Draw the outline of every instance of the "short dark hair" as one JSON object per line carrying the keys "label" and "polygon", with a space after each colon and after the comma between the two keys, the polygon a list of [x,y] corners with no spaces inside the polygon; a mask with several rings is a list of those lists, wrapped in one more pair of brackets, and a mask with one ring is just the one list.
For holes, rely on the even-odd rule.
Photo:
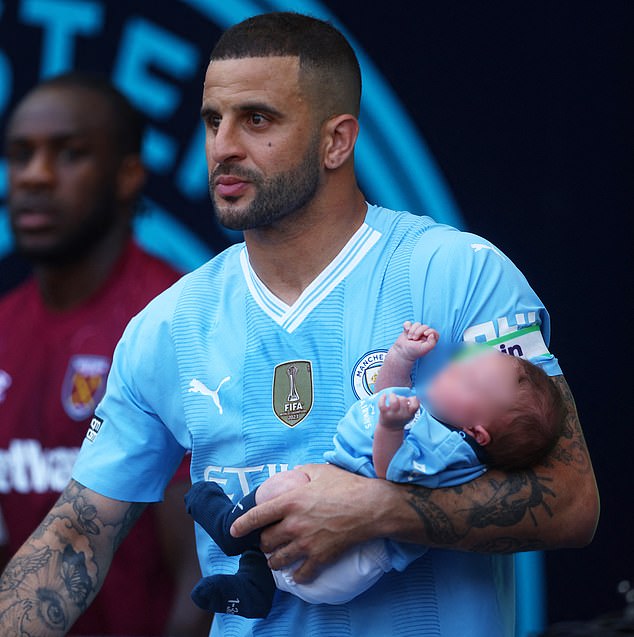
{"label": "short dark hair", "polygon": [[116,88],[108,79],[98,74],[76,71],[71,71],[44,80],[28,92],[27,96],[31,95],[42,89],[55,88],[83,91],[88,91],[101,97],[112,113],[112,124],[116,149],[121,155],[134,154],[140,154],[144,129],[144,118],[123,93]]}
{"label": "short dark hair", "polygon": [[486,448],[490,465],[503,469],[510,470],[530,467],[541,461],[552,450],[563,431],[564,422],[567,411],[561,393],[555,384],[541,368],[517,356],[518,390],[516,401],[511,411],[492,427],[491,441]]}
{"label": "short dark hair", "polygon": [[361,74],[358,61],[353,49],[341,32],[327,22],[310,16],[292,12],[272,12],[251,17],[229,28],[218,41],[211,54],[210,61],[254,57],[291,56],[299,58],[300,78],[320,101],[328,116],[342,113],[359,114],[361,91]]}

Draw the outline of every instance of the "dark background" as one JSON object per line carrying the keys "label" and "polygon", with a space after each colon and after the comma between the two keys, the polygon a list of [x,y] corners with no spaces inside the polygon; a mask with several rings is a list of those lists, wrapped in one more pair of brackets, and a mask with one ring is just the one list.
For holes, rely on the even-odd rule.
{"label": "dark background", "polygon": [[546,559],[549,620],[588,619],[625,606],[615,587],[622,580],[634,581],[634,518],[632,488],[632,372],[632,261],[633,239],[631,231],[633,147],[632,106],[634,35],[633,2],[468,3],[391,3],[395,8],[360,13],[351,3],[329,3],[372,56],[413,116],[451,188],[468,228],[501,246],[521,268],[550,311],[553,327],[550,350],[557,355],[575,396],[594,463],[602,501],[602,515],[594,543],[585,549],[548,552]]}
{"label": "dark background", "polygon": [[[518,264],[549,309],[553,325],[551,351],[557,355],[574,394],[594,462],[602,500],[602,516],[594,543],[585,549],[547,552],[548,620],[589,619],[625,606],[615,587],[622,580],[634,581],[634,518],[631,493],[632,429],[632,309],[630,212],[632,205],[632,62],[634,50],[634,7],[631,1],[573,2],[394,2],[383,5],[346,0],[326,0],[329,6],[390,82],[424,136],[458,204],[467,228],[495,242]],[[219,243],[212,224],[200,221],[199,232],[211,246]],[[38,62],[24,45],[22,63],[26,73]],[[4,285],[21,270],[12,270],[5,259],[0,277]],[[100,50],[93,45],[81,59],[99,60]],[[127,3],[108,5],[115,15],[126,10]],[[191,29],[209,29],[202,20]],[[190,118],[198,111],[196,106],[182,116]],[[105,47],[101,54],[105,58],[112,53]],[[197,77],[193,90],[200,91]]]}

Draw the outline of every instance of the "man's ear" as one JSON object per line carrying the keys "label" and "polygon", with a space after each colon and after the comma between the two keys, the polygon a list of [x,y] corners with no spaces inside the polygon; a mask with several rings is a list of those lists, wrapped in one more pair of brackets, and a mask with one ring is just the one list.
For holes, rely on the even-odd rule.
{"label": "man's ear", "polygon": [[146,179],[146,170],[139,155],[133,154],[125,156],[122,160],[118,171],[117,180],[117,199],[122,202],[129,203],[136,199],[144,186]]}
{"label": "man's ear", "polygon": [[352,114],[342,114],[333,117],[326,121],[324,133],[326,141],[324,151],[324,164],[325,168],[332,170],[339,168],[342,165],[352,156],[359,130],[359,125],[357,120]]}
{"label": "man's ear", "polygon": [[482,446],[485,446],[490,443],[491,437],[487,429],[485,429],[482,425],[478,424],[469,427],[465,427],[465,432],[471,435],[476,441],[476,442]]}

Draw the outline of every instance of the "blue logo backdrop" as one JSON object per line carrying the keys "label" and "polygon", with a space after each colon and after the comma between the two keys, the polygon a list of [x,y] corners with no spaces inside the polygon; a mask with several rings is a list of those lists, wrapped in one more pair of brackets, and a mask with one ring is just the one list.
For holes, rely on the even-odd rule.
{"label": "blue logo backdrop", "polygon": [[[201,88],[208,55],[222,29],[253,14],[271,10],[296,10],[331,20],[349,36],[359,56],[364,80],[360,135],[356,156],[358,178],[368,199],[393,208],[428,214],[450,224],[461,226],[459,212],[418,131],[398,99],[370,59],[332,13],[318,1],[186,0],[153,6],[145,2],[112,3],[83,0],[23,0],[16,3],[0,3],[0,113],[4,125],[10,106],[37,80],[73,68],[107,72],[150,121],[144,143],[144,156],[151,173],[145,200],[145,213],[139,216],[136,229],[140,242],[185,270],[194,267],[240,236],[220,228],[212,220],[208,200],[203,128],[198,119]],[[0,256],[11,248],[5,211],[0,211]],[[0,200],[6,195],[6,165],[0,163]]]}

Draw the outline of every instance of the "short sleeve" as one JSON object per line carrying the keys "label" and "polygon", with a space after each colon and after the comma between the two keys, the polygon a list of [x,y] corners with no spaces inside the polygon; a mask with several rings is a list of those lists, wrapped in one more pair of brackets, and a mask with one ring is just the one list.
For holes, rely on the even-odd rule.
{"label": "short sleeve", "polygon": [[[545,307],[524,276],[508,257],[495,246],[479,236],[441,225],[423,234],[413,253],[410,278],[415,306],[421,309],[417,319],[438,329],[441,335],[436,361],[444,363],[460,344],[477,343],[489,345],[502,352],[525,358],[540,366],[551,376],[562,374],[557,359],[548,350],[550,335],[550,318]],[[425,373],[433,371],[430,365]]]}
{"label": "short sleeve", "polygon": [[425,410],[421,410],[406,432],[405,439],[393,457],[388,467],[386,478],[391,481],[415,484],[433,488],[459,485],[477,478],[485,472],[486,468],[478,459],[471,447],[465,441],[462,433],[448,428],[429,415]]}
{"label": "short sleeve", "polygon": [[188,433],[184,425],[176,361],[170,333],[170,324],[161,305],[162,301],[160,296],[130,322],[116,348],[104,398],[97,407],[71,476],[85,486],[105,496],[125,501],[151,502],[161,500],[166,486],[182,460],[186,449],[190,446]]}

